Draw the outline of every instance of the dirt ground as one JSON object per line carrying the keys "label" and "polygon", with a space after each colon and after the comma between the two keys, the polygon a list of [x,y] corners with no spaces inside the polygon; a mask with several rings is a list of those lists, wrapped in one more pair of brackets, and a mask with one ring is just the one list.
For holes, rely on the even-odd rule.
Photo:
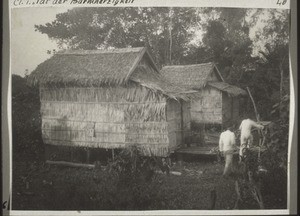
{"label": "dirt ground", "polygon": [[[41,163],[40,164],[21,162],[16,162],[13,167],[13,186],[12,209],[17,210],[137,210],[123,202],[128,198],[122,198],[122,192],[115,193],[109,190],[110,184],[104,181],[105,171],[98,172],[97,170],[85,168],[71,168],[45,164]],[[233,209],[236,197],[234,186],[234,180],[230,178],[226,179],[222,178],[222,173],[224,164],[211,160],[203,160],[205,161],[184,162],[181,164],[175,162],[170,170],[182,175],[176,175],[156,174],[156,179],[153,188],[145,194],[141,194],[139,199],[148,199],[146,203],[141,203],[142,210],[174,210],[179,209],[184,210],[203,210],[210,209],[211,197],[211,191],[215,188],[217,194],[215,209]],[[275,209],[286,208],[285,200],[281,200],[271,194],[264,197],[265,207],[268,209]],[[243,209],[258,209],[257,203],[249,196],[240,208]],[[116,194],[121,194],[117,198]]]}

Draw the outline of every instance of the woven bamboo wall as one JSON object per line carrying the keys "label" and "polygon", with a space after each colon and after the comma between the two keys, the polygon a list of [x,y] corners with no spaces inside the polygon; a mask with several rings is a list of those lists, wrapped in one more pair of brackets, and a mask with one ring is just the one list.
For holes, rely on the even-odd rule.
{"label": "woven bamboo wall", "polygon": [[43,139],[46,144],[100,148],[122,148],[132,144],[138,144],[146,156],[152,154],[159,156],[163,156],[168,154],[169,141],[165,110],[166,104],[166,100],[163,96],[154,93],[140,86],[133,86],[125,88],[123,87],[99,88],[41,88],[40,95],[41,101],[42,129]]}
{"label": "woven bamboo wall", "polygon": [[196,101],[192,101],[191,104],[191,120],[195,122],[195,123],[204,124],[222,124],[222,92],[218,90],[213,88],[207,87],[199,92],[199,95],[200,99]]}

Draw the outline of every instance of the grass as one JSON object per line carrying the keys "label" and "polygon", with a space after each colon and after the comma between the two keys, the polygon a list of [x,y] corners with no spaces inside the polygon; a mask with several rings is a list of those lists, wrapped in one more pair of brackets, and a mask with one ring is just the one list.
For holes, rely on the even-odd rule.
{"label": "grass", "polygon": [[[221,178],[224,165],[210,161],[199,161],[197,162],[185,162],[181,165],[177,164],[173,165],[172,170],[182,172],[182,176],[160,174],[156,174],[151,182],[133,185],[129,183],[126,185],[118,183],[116,176],[111,175],[107,170],[80,168],[71,168],[44,164],[42,163],[38,164],[19,162],[14,164],[12,208],[15,210],[205,210],[209,209],[210,203],[210,195],[211,191],[215,186],[217,193],[217,197],[215,209],[233,209],[236,196],[234,189],[234,180]],[[265,205],[267,209],[278,209],[286,207],[285,199],[279,198],[273,194],[269,194],[264,197]],[[258,207],[252,198],[243,203],[242,209],[257,209]],[[28,175],[28,171],[32,173],[27,178],[29,182],[29,189],[26,189],[26,184],[23,177]]]}
{"label": "grass", "polygon": [[[146,202],[136,206],[128,204],[134,199],[130,196],[132,189],[125,186],[118,188],[113,184],[117,183],[112,178],[107,171],[103,170],[80,168],[71,168],[40,164],[25,168],[23,162],[14,164],[14,172],[19,174],[14,176],[13,183],[13,209],[40,210],[60,210],[64,209],[71,210],[134,210],[144,206],[143,210],[152,209],[208,209],[210,205],[210,191],[218,183],[217,189],[220,200],[217,202],[216,209],[229,209],[233,207],[234,203],[233,195],[234,197],[233,182],[230,180],[221,180],[222,165],[210,163],[185,163],[181,166],[175,164],[172,169],[181,172],[181,176],[157,174],[149,185],[152,188],[143,188],[136,192],[141,193],[145,192],[148,194],[138,194],[138,199]],[[28,178],[29,184],[28,190],[22,177],[27,175],[28,168],[33,172]],[[205,171],[202,175],[196,172],[197,171]]]}

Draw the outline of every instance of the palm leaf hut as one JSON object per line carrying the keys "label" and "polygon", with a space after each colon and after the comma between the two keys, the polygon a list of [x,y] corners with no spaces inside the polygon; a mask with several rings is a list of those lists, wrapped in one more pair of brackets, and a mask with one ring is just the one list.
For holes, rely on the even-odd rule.
{"label": "palm leaf hut", "polygon": [[166,66],[162,68],[161,73],[171,83],[185,89],[193,90],[197,90],[198,92],[199,99],[191,102],[190,112],[191,110],[191,120],[195,126],[204,126],[208,128],[211,126],[220,126],[221,128],[227,125],[236,123],[239,119],[239,116],[242,111],[240,104],[243,100],[241,99],[248,94],[246,91],[238,87],[229,84],[225,82],[217,67],[212,63],[207,63],[203,64],[187,65]]}
{"label": "palm leaf hut", "polygon": [[185,137],[189,135],[190,128],[189,99],[182,89],[164,80],[152,59],[146,48],[124,48],[126,49],[102,50],[95,50],[91,51],[83,50],[59,52],[38,66],[30,75],[28,79],[31,85],[39,85],[41,105],[42,131],[42,137],[46,147],[46,159],[71,161],[78,160],[89,161],[98,160],[99,155],[93,150],[101,150],[121,149],[136,144],[143,154],[163,157],[168,155],[184,143]]}

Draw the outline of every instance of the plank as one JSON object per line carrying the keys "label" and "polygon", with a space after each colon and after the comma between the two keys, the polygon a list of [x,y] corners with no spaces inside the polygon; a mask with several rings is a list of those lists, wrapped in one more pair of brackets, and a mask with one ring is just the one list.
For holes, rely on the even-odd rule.
{"label": "plank", "polygon": [[88,164],[76,163],[72,162],[60,161],[54,161],[48,160],[45,162],[49,164],[60,165],[72,167],[80,167],[91,168],[95,168],[95,165],[93,164]]}

